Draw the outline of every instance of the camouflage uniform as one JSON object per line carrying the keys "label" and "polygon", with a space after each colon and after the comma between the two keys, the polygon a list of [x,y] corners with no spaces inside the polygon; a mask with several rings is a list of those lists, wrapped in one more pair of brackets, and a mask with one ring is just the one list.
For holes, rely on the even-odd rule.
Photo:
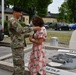
{"label": "camouflage uniform", "polygon": [[10,36],[12,41],[11,42],[12,54],[13,58],[14,70],[13,75],[24,75],[24,36],[28,36],[26,34],[31,31],[33,30],[30,28],[23,28],[20,24],[18,20],[14,17],[11,17],[9,21],[8,27]]}

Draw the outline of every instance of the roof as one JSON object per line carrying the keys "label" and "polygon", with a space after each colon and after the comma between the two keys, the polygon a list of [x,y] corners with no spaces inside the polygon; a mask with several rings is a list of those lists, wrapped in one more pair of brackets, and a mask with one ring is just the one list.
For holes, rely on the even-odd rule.
{"label": "roof", "polygon": [[46,17],[47,18],[57,18],[58,14],[59,13],[51,13],[49,11]]}
{"label": "roof", "polygon": [[12,13],[14,11],[12,9],[8,8],[6,8],[4,12],[7,13]]}

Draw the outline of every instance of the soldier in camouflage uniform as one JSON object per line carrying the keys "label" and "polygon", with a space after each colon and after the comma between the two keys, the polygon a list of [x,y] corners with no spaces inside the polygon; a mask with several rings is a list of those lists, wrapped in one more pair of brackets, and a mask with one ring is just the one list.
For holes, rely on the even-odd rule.
{"label": "soldier in camouflage uniform", "polygon": [[26,33],[31,32],[29,31],[40,29],[35,27],[36,28],[23,28],[20,24],[18,20],[22,15],[22,11],[21,8],[17,7],[14,7],[13,10],[13,17],[11,17],[8,24],[8,28],[11,40],[11,44],[12,54],[13,59],[14,71],[12,75],[24,75],[24,68],[25,70],[24,65],[24,36],[26,36]]}

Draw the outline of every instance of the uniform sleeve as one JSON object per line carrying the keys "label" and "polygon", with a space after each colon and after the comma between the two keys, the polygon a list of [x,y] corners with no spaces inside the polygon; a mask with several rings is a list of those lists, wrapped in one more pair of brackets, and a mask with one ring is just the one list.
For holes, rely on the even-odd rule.
{"label": "uniform sleeve", "polygon": [[30,33],[25,33],[24,35],[24,39],[25,38],[29,37]]}
{"label": "uniform sleeve", "polygon": [[25,31],[25,33],[28,33],[34,30],[33,29],[32,27],[24,27]]}
{"label": "uniform sleeve", "polygon": [[21,23],[19,23],[14,20],[10,21],[11,25],[11,29],[12,29],[18,33],[23,33],[21,34],[25,33],[23,34],[28,33],[32,31],[32,28],[27,27],[23,27],[19,24]]}
{"label": "uniform sleeve", "polygon": [[38,38],[42,38],[46,39],[47,35],[45,27],[44,29],[42,29],[39,31]]}

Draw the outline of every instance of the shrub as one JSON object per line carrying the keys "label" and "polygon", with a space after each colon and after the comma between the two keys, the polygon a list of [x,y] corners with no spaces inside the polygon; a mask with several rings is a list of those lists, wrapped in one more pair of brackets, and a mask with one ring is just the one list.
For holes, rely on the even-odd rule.
{"label": "shrub", "polygon": [[9,35],[8,28],[8,21],[4,21],[4,33],[5,35]]}
{"label": "shrub", "polygon": [[26,24],[22,22],[20,23],[24,28],[26,25]]}

